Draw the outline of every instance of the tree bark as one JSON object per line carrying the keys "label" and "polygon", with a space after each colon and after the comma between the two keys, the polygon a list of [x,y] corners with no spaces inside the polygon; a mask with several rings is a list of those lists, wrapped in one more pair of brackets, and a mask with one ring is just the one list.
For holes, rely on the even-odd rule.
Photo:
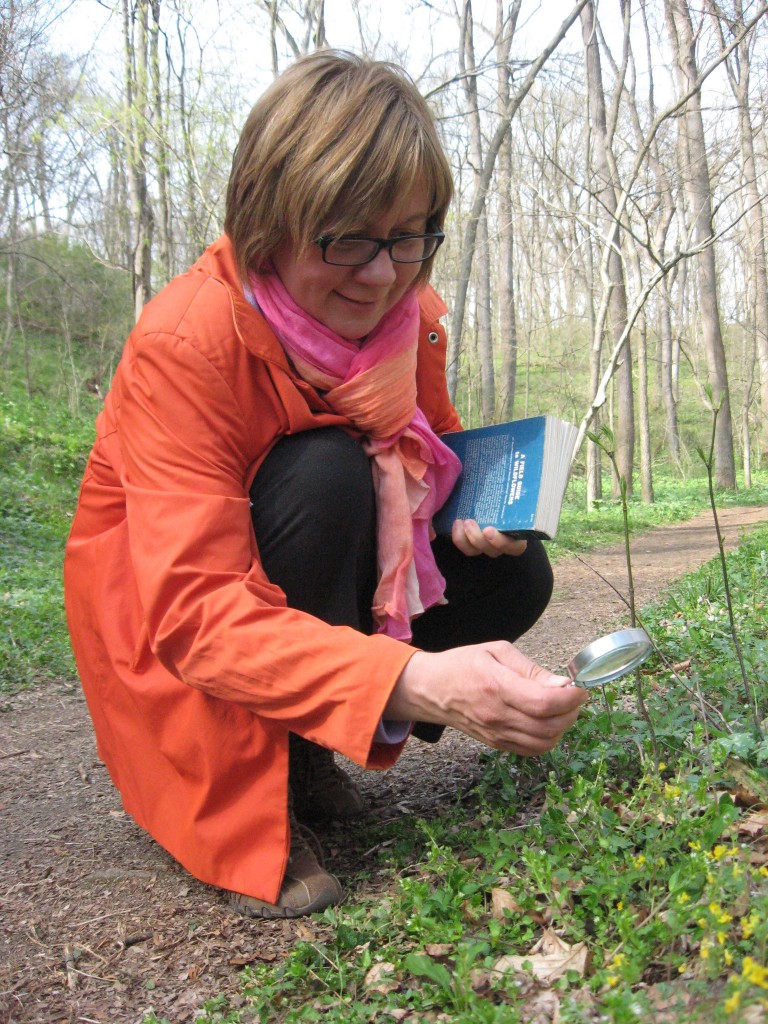
{"label": "tree bark", "polygon": [[128,0],[122,0],[123,26],[126,124],[127,130],[126,146],[130,199],[134,236],[132,273],[133,277],[134,313],[137,320],[152,294],[151,283],[153,220],[148,187],[147,148],[149,91],[148,76],[148,36],[149,0],[137,0],[133,11]]}
{"label": "tree bark", "polygon": [[684,112],[679,124],[681,168],[693,218],[693,237],[695,244],[704,246],[696,257],[702,338],[708,366],[708,380],[714,404],[720,410],[717,417],[714,448],[715,466],[714,481],[718,488],[736,489],[732,421],[727,366],[720,322],[714,246],[703,244],[713,237],[712,193],[701,105],[701,90],[696,85],[698,77],[695,49],[695,37],[687,0],[664,0],[668,32],[675,57],[675,70],[682,93],[692,93],[684,106]]}
{"label": "tree bark", "polygon": [[[617,214],[616,175],[609,134],[596,22],[593,1],[589,0],[580,15],[581,19],[587,80],[591,137],[593,141],[591,155],[594,172],[593,190],[597,200],[601,236],[604,246],[601,262],[604,293],[607,297],[610,329],[614,344],[622,337],[627,323],[627,297],[622,252],[622,240]],[[632,495],[634,462],[634,406],[631,344],[627,335],[616,379],[618,411],[616,433],[616,462],[620,476],[625,480],[627,496]],[[591,371],[593,386],[599,377],[599,368],[594,365],[599,359],[600,346],[595,338]],[[614,480],[614,498],[619,496],[619,482]],[[602,328],[598,320],[597,331]]]}

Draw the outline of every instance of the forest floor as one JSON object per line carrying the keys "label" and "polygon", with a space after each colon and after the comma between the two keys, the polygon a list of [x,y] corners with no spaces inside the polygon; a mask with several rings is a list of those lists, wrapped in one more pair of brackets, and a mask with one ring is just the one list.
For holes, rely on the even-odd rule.
{"label": "forest floor", "polygon": [[[86,707],[76,683],[61,681],[0,698],[0,1024],[140,1024],[150,1010],[176,1024],[191,1024],[204,1002],[222,992],[237,1006],[243,965],[279,961],[297,939],[321,938],[325,926],[314,921],[265,922],[240,919],[229,909],[221,893],[193,879],[128,818],[97,755]],[[627,622],[626,608],[612,588],[627,591],[623,544],[558,560],[554,598],[542,621],[518,643],[527,654],[556,671],[599,633]],[[387,773],[364,773],[352,767],[368,801],[371,821],[433,816],[478,780],[480,745],[450,730],[437,746],[411,741],[397,766]],[[686,522],[655,529],[632,539],[637,607],[657,599],[671,584],[718,553],[711,513]],[[368,867],[367,878],[349,899],[383,890],[395,881],[382,865],[379,849],[365,850],[337,824],[322,835],[329,868],[344,880]],[[718,513],[728,549],[737,545],[742,531],[768,519],[768,507],[727,508]]]}

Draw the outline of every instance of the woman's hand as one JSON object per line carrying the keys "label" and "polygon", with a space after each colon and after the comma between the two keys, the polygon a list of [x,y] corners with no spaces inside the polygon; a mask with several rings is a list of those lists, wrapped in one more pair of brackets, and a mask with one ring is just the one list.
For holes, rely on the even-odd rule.
{"label": "woman's hand", "polygon": [[400,676],[383,716],[395,720],[414,720],[444,724],[456,728],[494,748],[525,755],[542,754],[552,749],[577,718],[579,706],[588,698],[585,690],[535,664],[508,642],[498,641],[453,649],[439,653],[415,652]]}
{"label": "woman's hand", "polygon": [[452,539],[455,546],[464,554],[471,557],[483,554],[493,558],[503,555],[519,556],[526,550],[527,541],[512,537],[490,526],[481,529],[477,523],[471,519],[454,521],[452,529]]}

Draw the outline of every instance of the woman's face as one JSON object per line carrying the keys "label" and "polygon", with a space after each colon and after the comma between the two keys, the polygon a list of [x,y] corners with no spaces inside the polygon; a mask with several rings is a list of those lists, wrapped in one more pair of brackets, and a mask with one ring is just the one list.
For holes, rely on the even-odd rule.
{"label": "woman's face", "polygon": [[[325,263],[319,246],[313,244],[304,256],[297,257],[292,246],[286,243],[278,249],[273,259],[274,268],[292,299],[307,313],[335,333],[349,340],[362,339],[372,331],[381,319],[402,297],[418,276],[422,264],[399,264],[392,261],[387,251],[381,250],[373,261],[362,266],[346,267],[333,266]],[[370,222],[356,226],[353,232],[364,236],[386,238],[426,231],[430,197],[422,186],[417,186],[384,213]]]}

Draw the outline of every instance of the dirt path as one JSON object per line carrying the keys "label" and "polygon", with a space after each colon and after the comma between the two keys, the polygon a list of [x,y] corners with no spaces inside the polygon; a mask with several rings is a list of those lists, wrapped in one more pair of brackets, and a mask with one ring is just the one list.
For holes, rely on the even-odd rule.
{"label": "dirt path", "polygon": [[[314,922],[246,922],[232,915],[215,891],[193,880],[145,835],[124,812],[95,751],[89,720],[78,687],[60,684],[5,699],[0,710],[0,1024],[62,1024],[66,1022],[140,1024],[150,1007],[175,1024],[189,1024],[204,1002],[221,991],[237,1001],[241,966],[278,959],[296,939],[319,933]],[[452,799],[472,782],[477,772],[477,744],[451,732],[435,747],[412,742],[396,768],[386,774],[357,773],[375,818],[437,813],[442,799]],[[601,632],[626,619],[624,606],[607,584],[580,560],[569,558],[557,563],[555,596],[543,620],[519,644],[532,657],[554,669]],[[657,529],[632,541],[638,605],[652,601],[676,579],[718,553],[712,519],[708,514],[686,523]],[[370,867],[374,886],[378,862],[375,852],[351,848],[341,827],[326,833],[330,867],[343,878],[360,866]],[[743,529],[768,519],[768,508],[726,508],[720,516],[728,548],[735,546]],[[585,561],[623,592],[626,578],[622,545],[591,553]]]}

